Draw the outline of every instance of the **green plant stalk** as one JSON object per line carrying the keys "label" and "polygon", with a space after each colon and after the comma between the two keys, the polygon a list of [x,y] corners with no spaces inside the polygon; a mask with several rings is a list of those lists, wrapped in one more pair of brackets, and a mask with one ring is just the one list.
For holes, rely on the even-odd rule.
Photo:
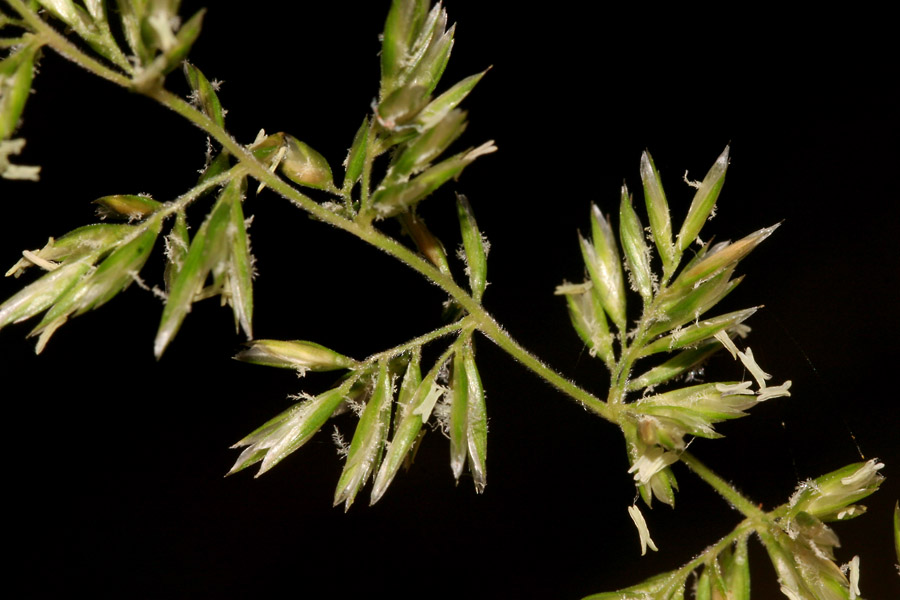
{"label": "green plant stalk", "polygon": [[622,349],[621,354],[616,366],[616,370],[611,375],[611,386],[608,401],[611,405],[624,403],[626,387],[634,364],[640,351],[646,344],[646,334],[652,322],[651,315],[656,313],[658,299],[665,293],[668,277],[665,277],[649,305],[645,305],[639,322],[635,330],[632,343],[627,345],[627,335],[623,335]]}
{"label": "green plant stalk", "polygon": [[[467,311],[475,327],[494,343],[527,368],[583,406],[611,423],[618,424],[618,410],[559,374],[516,342],[477,301],[458,285],[421,256],[380,232],[369,224],[361,224],[331,212],[272,173],[249,152],[206,115],[176,95],[160,88],[149,91],[145,94],[182,116],[217,141],[238,160],[243,173],[253,177],[316,218],[351,234],[399,260],[440,287]],[[38,15],[27,8],[21,0],[6,0],[41,37],[42,41],[69,60],[101,77],[128,89],[133,89],[131,80],[107,67],[84,53],[43,21]],[[680,457],[694,472],[748,517],[763,518],[764,513],[686,451]],[[624,383],[634,359],[630,351],[634,344],[623,352],[610,397],[620,403],[624,397]],[[235,168],[196,187],[166,209],[168,215],[188,203],[210,187],[235,176]],[[363,199],[368,198],[369,176],[374,155],[367,151],[362,194]],[[644,327],[647,320],[642,318]]]}
{"label": "green plant stalk", "polygon": [[771,519],[769,515],[755,505],[726,481],[717,475],[689,452],[683,451],[680,455],[680,460],[686,465],[699,477],[730,503],[736,509],[749,519],[756,522],[757,526],[763,523],[769,524]]}
{"label": "green plant stalk", "polygon": [[738,524],[733,531],[705,550],[689,562],[684,565],[676,571],[672,573],[673,578],[679,576],[688,574],[718,555],[736,540],[753,532],[755,528],[751,519],[745,519]]}
{"label": "green plant stalk", "polygon": [[362,364],[369,365],[373,365],[382,360],[390,359],[430,342],[458,331],[474,328],[474,322],[470,315],[460,320],[422,335],[405,343],[372,355],[365,359]]}
{"label": "green plant stalk", "polygon": [[637,358],[636,354],[645,343],[644,335],[651,320],[646,315],[651,314],[650,310],[645,310],[636,330],[633,343],[629,345],[624,345],[628,343],[623,341],[623,346],[622,353],[618,362],[617,369],[612,379],[610,402],[615,403],[620,403],[624,402],[625,388],[633,366],[634,362]]}
{"label": "green plant stalk", "polygon": [[185,208],[192,202],[209,190],[217,186],[225,184],[235,177],[239,177],[245,174],[245,170],[244,166],[239,164],[228,170],[206,180],[192,188],[177,198],[173,201],[165,203],[157,212],[153,214],[154,217],[165,218]]}
{"label": "green plant stalk", "polygon": [[0,39],[0,48],[11,48],[15,46],[27,43],[29,38],[25,36],[15,38],[10,38]]}
{"label": "green plant stalk", "polygon": [[368,136],[365,152],[365,157],[360,186],[360,199],[359,212],[364,213],[368,212],[370,199],[371,175],[372,167],[374,160],[377,155],[374,148],[376,139],[374,118],[369,125],[366,136]]}

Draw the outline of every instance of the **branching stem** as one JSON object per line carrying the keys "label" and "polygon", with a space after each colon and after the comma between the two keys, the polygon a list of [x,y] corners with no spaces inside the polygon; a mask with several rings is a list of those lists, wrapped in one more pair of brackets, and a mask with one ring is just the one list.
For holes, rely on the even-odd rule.
{"label": "branching stem", "polygon": [[716,557],[736,540],[749,535],[754,531],[754,526],[752,520],[746,519],[738,524],[734,530],[713,545],[708,547],[701,553],[672,574],[673,578],[685,577],[696,569],[712,560]]}
{"label": "branching stem", "polygon": [[382,360],[392,358],[419,347],[430,342],[458,331],[474,327],[474,321],[470,315],[455,322],[422,335],[405,343],[372,355],[362,362],[365,364],[374,364]]}
{"label": "branching stem", "polygon": [[[467,311],[481,332],[522,364],[593,412],[610,421],[615,422],[614,414],[604,402],[557,373],[517,343],[471,295],[422,257],[395,240],[383,234],[370,224],[366,223],[361,224],[328,210],[271,172],[250,153],[204,114],[180,98],[164,90],[158,90],[150,93],[154,99],[183,116],[219,142],[246,167],[247,173],[302,209],[319,219],[355,236],[399,260],[440,287]],[[367,155],[367,170],[374,157]]]}
{"label": "branching stem", "polygon": [[211,189],[224,184],[234,178],[245,174],[245,169],[243,165],[238,165],[228,170],[206,180],[192,188],[177,198],[173,201],[167,203],[153,215],[157,217],[165,218],[177,212],[184,210],[188,205]]}
{"label": "branching stem", "polygon": [[[436,330],[403,345],[372,356],[369,360],[376,360],[392,353],[396,354],[466,327],[474,327],[512,357],[540,377],[597,415],[613,423],[618,423],[618,409],[610,404],[624,402],[624,389],[632,364],[637,357],[631,349],[639,347],[638,340],[630,347],[624,347],[613,382],[608,404],[556,372],[516,342],[472,296],[420,255],[379,231],[370,223],[351,220],[319,204],[271,172],[244,147],[202,112],[176,95],[160,87],[141,91],[188,120],[218,142],[240,162],[238,166],[199,185],[165,207],[157,217],[162,218],[179,210],[210,188],[242,174],[251,176],[314,217],[351,234],[399,260],[438,286],[469,313],[462,321]],[[86,54],[49,25],[20,0],[7,0],[8,4],[21,15],[24,21],[35,33],[42,45],[49,46],[66,58],[93,73],[126,89],[136,90],[132,80]],[[751,519],[765,518],[766,514],[686,451],[680,457],[693,471],[746,516]],[[370,173],[376,152],[374,148],[366,152],[361,195],[363,212],[369,200]],[[727,543],[743,532],[742,526],[718,544]],[[369,130],[369,147],[373,146],[373,131]],[[704,559],[706,552],[693,562]],[[638,338],[643,330],[639,325]]]}

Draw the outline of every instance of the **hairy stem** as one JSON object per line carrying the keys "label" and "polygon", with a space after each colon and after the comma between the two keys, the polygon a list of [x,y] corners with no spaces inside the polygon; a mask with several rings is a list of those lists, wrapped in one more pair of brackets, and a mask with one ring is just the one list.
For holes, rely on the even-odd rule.
{"label": "hairy stem", "polygon": [[8,38],[0,39],[0,48],[11,48],[16,46],[25,44],[30,38],[30,36],[22,36],[17,38]]}
{"label": "hairy stem", "polygon": [[367,138],[363,170],[361,175],[359,212],[364,214],[368,212],[369,206],[372,166],[376,155],[373,147],[376,140],[374,120],[370,124],[366,134]]}
{"label": "hairy stem", "polygon": [[730,484],[716,474],[689,452],[685,451],[680,454],[681,461],[725,499],[736,509],[749,519],[768,522],[769,518],[766,513],[738,491]]}
{"label": "hairy stem", "polygon": [[753,522],[749,519],[745,519],[738,524],[733,531],[705,550],[689,562],[673,573],[673,577],[685,576],[717,556],[735,541],[743,537],[747,536],[755,530]]}
{"label": "hairy stem", "polygon": [[392,358],[414,349],[435,340],[461,330],[473,327],[473,321],[470,315],[460,320],[422,335],[405,343],[372,355],[362,362],[365,364],[374,364],[381,360]]}
{"label": "hairy stem", "polygon": [[206,180],[192,188],[174,200],[165,204],[154,216],[165,218],[185,208],[192,202],[211,189],[217,186],[222,185],[234,178],[243,175],[245,171],[244,165],[238,165],[228,170]]}
{"label": "hairy stem", "polygon": [[635,361],[639,358],[639,354],[647,342],[647,332],[654,320],[653,315],[657,314],[657,303],[666,290],[665,279],[649,304],[645,304],[640,320],[632,333],[632,344],[627,343],[629,335],[623,335],[621,354],[615,370],[612,374],[610,394],[608,400],[611,404],[624,403],[627,385]]}

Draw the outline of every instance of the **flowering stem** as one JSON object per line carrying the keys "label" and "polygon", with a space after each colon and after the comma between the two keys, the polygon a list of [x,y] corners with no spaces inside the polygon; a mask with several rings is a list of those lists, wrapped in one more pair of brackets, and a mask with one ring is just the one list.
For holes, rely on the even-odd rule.
{"label": "flowering stem", "polygon": [[465,329],[470,329],[474,326],[474,322],[471,316],[467,316],[455,322],[422,335],[405,343],[372,355],[362,362],[365,364],[374,364],[383,359],[389,359],[419,347],[425,344],[458,331]]}
{"label": "flowering stem", "polygon": [[[357,222],[329,210],[278,177],[204,113],[179,97],[160,87],[144,92],[150,97],[183,117],[221,144],[223,148],[238,160],[240,169],[318,219],[347,232],[396,258],[440,287],[467,311],[469,316],[462,321],[434,331],[401,346],[369,357],[374,360],[388,353],[398,353],[472,325],[508,354],[543,379],[599,416],[613,423],[619,423],[618,410],[560,375],[516,342],[472,296],[420,255],[382,233],[368,222]],[[101,77],[128,89],[133,87],[130,79],[110,69],[84,53],[49,26],[19,0],[9,0],[10,4],[41,37],[42,41],[68,59]],[[748,500],[689,453],[685,452],[681,456],[682,461],[747,517],[760,518],[765,515]],[[648,319],[642,317],[634,342],[623,350],[611,387],[610,402],[614,404],[623,402],[625,385],[643,337]],[[238,166],[231,170],[194,188],[165,209],[168,214],[183,207],[207,189],[237,175]],[[364,205],[369,195],[369,175],[376,151],[367,149],[363,174],[362,194]],[[645,314],[652,314],[653,306]]]}
{"label": "flowering stem", "polygon": [[247,173],[302,209],[312,214],[317,218],[357,237],[399,260],[440,287],[466,310],[472,318],[476,327],[492,341],[525,366],[599,416],[611,422],[616,422],[615,412],[611,410],[606,403],[557,373],[517,343],[494,319],[483,307],[449,277],[441,272],[423,257],[379,231],[369,223],[358,223],[328,210],[285,182],[269,170],[208,117],[180,98],[161,89],[149,93],[154,99],[183,116],[215,139],[245,166]]}
{"label": "flowering stem", "polygon": [[[160,86],[147,89],[138,89],[131,79],[86,54],[60,34],[20,0],[8,0],[9,5],[21,15],[26,26],[34,31],[39,43],[51,47],[63,56],[98,76],[130,90],[141,92],[182,116],[214,139],[240,163],[236,167],[197,186],[163,208],[155,217],[164,218],[183,208],[207,190],[236,176],[249,175],[311,215],[366,242],[399,260],[441,288],[469,314],[464,319],[433,331],[404,344],[368,357],[367,363],[395,355],[465,328],[477,329],[508,354],[544,380],[602,418],[616,424],[620,421],[618,404],[624,403],[627,380],[644,340],[656,302],[669,280],[665,277],[653,303],[645,310],[630,345],[625,341],[614,372],[609,397],[605,402],[563,377],[517,343],[472,296],[423,257],[376,229],[368,218],[353,219],[331,211],[277,176],[203,112]],[[767,517],[763,512],[689,453],[683,452],[680,459],[691,469],[748,518],[756,520]],[[374,124],[370,124],[362,174],[360,214],[369,213],[372,164],[381,150],[375,146]],[[349,196],[344,196],[345,203],[350,201]]]}
{"label": "flowering stem", "polygon": [[192,188],[177,198],[173,201],[167,203],[154,214],[163,218],[184,209],[192,202],[209,190],[215,187],[226,183],[236,177],[240,177],[246,171],[242,165],[238,165],[228,170],[206,180]]}
{"label": "flowering stem", "polygon": [[[396,258],[440,287],[468,312],[476,328],[497,345],[537,375],[599,416],[611,422],[617,422],[616,413],[605,402],[563,377],[517,343],[471,295],[418,254],[379,231],[369,223],[353,221],[331,211],[283,181],[206,115],[184,100],[160,87],[142,92],[185,118],[221,144],[223,148],[239,161],[245,172],[314,217],[355,236]],[[128,89],[134,89],[130,79],[111,70],[81,51],[53,30],[19,0],[10,0],[11,4],[35,30],[46,33],[46,44],[73,62],[106,79]],[[366,172],[371,169],[373,153],[367,153]],[[362,194],[367,195],[366,184]]]}
{"label": "flowering stem", "polygon": [[[462,321],[436,330],[400,346],[372,356],[370,360],[405,351],[466,327],[474,327],[518,362],[592,412],[612,423],[618,423],[618,410],[567,379],[546,365],[516,342],[472,296],[420,255],[382,233],[368,222],[358,222],[330,211],[277,176],[211,119],[188,102],[160,87],[146,91],[146,95],[185,118],[218,142],[240,162],[239,166],[192,189],[166,208],[166,215],[182,208],[207,189],[237,175],[239,170],[267,186],[299,208],[389,254],[437,285],[465,309],[469,315]],[[107,67],[84,53],[48,25],[19,0],[9,0],[10,4],[41,37],[42,41],[65,57],[95,74],[128,89],[132,89],[131,80]],[[685,452],[680,456],[683,462],[736,508],[749,518],[762,518],[765,514],[726,482],[690,454]],[[625,386],[648,323],[648,318],[642,318],[637,328],[634,343],[624,348],[613,377],[609,400],[612,405],[624,402]],[[363,173],[362,192],[363,206],[369,199],[369,176],[376,153],[372,147],[372,132],[370,128]],[[645,314],[653,314],[652,306]]]}
{"label": "flowering stem", "polygon": [[752,519],[745,519],[738,524],[734,530],[714,544],[705,549],[704,551],[672,574],[673,578],[683,577],[719,555],[723,551],[736,540],[744,538],[752,533],[755,529]]}
{"label": "flowering stem", "polygon": [[368,212],[369,206],[372,166],[376,155],[373,147],[376,140],[375,127],[374,119],[366,133],[367,139],[363,169],[361,176],[361,196],[359,208],[359,212],[364,214]]}
{"label": "flowering stem", "polygon": [[689,452],[685,451],[680,454],[680,460],[724,498],[746,517],[755,521],[769,521],[768,515],[738,491],[730,484],[716,474]]}
{"label": "flowering stem", "polygon": [[664,277],[657,291],[649,304],[645,304],[640,320],[633,332],[631,344],[628,344],[628,335],[622,335],[622,348],[620,358],[616,364],[616,369],[612,374],[610,395],[608,401],[612,403],[624,403],[626,387],[635,361],[640,358],[639,354],[647,342],[647,333],[657,314],[659,299],[663,297],[668,288],[666,286],[669,277]]}

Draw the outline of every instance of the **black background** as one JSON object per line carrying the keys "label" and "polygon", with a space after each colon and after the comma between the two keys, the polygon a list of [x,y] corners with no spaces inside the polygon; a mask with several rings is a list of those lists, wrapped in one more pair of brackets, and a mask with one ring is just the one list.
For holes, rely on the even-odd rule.
{"label": "black background", "polygon": [[[451,249],[459,243],[451,190],[467,194],[492,247],[485,307],[527,348],[598,395],[605,395],[605,371],[583,351],[553,286],[583,277],[575,230],[587,231],[590,202],[615,213],[623,177],[636,191],[641,150],[652,151],[677,219],[683,218],[693,193],[680,177],[700,179],[727,143],[733,160],[710,232],[729,240],[780,221],[782,227],[742,265],[746,282],[723,303],[723,311],[765,304],[750,322],[753,353],[776,380],[793,379],[792,395],[755,408],[751,418],[721,425],[722,441],[697,440],[692,451],[765,508],[784,502],[799,481],[862,459],[881,457],[887,481],[860,520],[835,526],[843,542],[839,562],[862,556],[862,592],[870,598],[894,598],[898,588],[890,537],[890,513],[898,496],[896,347],[898,274],[897,144],[900,122],[896,65],[876,14],[821,15],[815,29],[805,19],[754,13],[662,12],[542,7],[538,10],[451,1],[446,8],[460,27],[444,85],[494,65],[466,103],[472,121],[459,147],[495,139],[500,152],[481,159],[422,206],[423,216]],[[38,595],[79,591],[98,597],[242,597],[288,591],[292,596],[348,598],[377,589],[394,597],[571,598],[626,586],[682,564],[733,527],[740,517],[682,466],[676,508],[643,509],[660,550],[641,559],[636,531],[625,513],[634,493],[620,436],[480,338],[478,348],[490,419],[488,488],[478,497],[468,478],[455,487],[447,464],[448,442],[437,432],[428,435],[411,472],[398,477],[378,506],[365,507],[367,492],[347,514],[330,504],[341,466],[326,432],[258,481],[249,473],[223,478],[237,454],[228,446],[285,406],[288,393],[325,390],[333,378],[314,374],[305,378],[230,361],[242,341],[233,333],[231,312],[210,301],[197,305],[161,362],[153,361],[152,342],[162,305],[133,287],[100,311],[76,319],[58,331],[41,357],[34,357],[24,324],[0,332],[6,431],[7,544],[18,558],[12,574]],[[168,201],[192,186],[203,163],[204,135],[171,112],[90,75],[47,52],[20,133],[29,143],[21,162],[43,165],[40,184],[3,182],[0,256],[10,265],[21,251],[94,219],[90,201],[106,194],[144,192]],[[225,81],[220,93],[231,133],[245,144],[261,129],[290,132],[339,165],[378,88],[378,39],[388,2],[277,10],[268,2],[240,9],[212,6],[191,58],[209,77]],[[269,191],[246,202],[257,265],[255,335],[262,338],[311,339],[359,358],[438,327],[443,294],[394,260],[323,224],[312,221]],[[753,544],[754,598],[779,596],[764,552]],[[707,378],[741,377],[730,357],[707,364]],[[159,284],[162,261],[157,255],[145,268],[145,279]],[[0,294],[13,295],[22,281],[3,280]],[[178,72],[169,77],[172,90],[186,91]],[[344,416],[336,421],[349,439],[353,423]]]}

